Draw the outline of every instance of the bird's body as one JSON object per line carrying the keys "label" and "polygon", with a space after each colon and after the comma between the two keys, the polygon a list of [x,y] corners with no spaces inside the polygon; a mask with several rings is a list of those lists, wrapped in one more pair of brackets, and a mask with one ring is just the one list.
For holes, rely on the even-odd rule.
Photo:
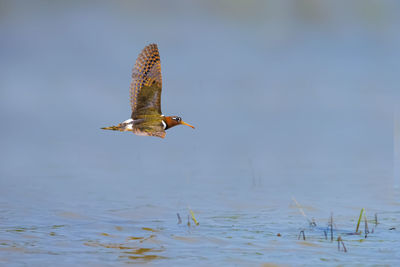
{"label": "bird's body", "polygon": [[132,81],[130,89],[130,99],[132,111],[131,118],[115,126],[101,128],[107,130],[131,131],[137,135],[148,136],[155,136],[163,138],[166,136],[165,130],[180,124],[186,125],[194,128],[194,127],[182,121],[181,117],[175,116],[163,116],[161,110],[161,95],[162,83],[160,58],[157,45],[155,44],[150,44],[144,48],[138,57],[132,73]]}

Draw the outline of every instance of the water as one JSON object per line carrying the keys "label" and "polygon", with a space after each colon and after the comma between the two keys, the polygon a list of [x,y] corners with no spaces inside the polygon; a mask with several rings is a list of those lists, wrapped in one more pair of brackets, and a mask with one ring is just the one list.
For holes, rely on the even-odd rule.
{"label": "water", "polygon": [[[256,1],[248,5],[206,2],[195,4],[176,1],[167,5],[161,1],[141,4],[100,2],[95,8],[89,3],[64,4],[60,3],[12,1],[0,3],[0,95],[0,117],[2,122],[0,160],[0,265],[114,265],[137,264],[170,265],[228,265],[259,266],[264,264],[293,265],[328,264],[335,265],[378,264],[397,265],[400,259],[399,238],[399,221],[398,132],[398,70],[399,65],[398,4],[389,2],[375,4],[367,2],[314,4],[279,1],[266,4]],[[160,48],[163,77],[162,109],[165,115],[179,115],[197,128],[177,127],[169,130],[165,139],[139,137],[128,133],[106,132],[98,128],[123,121],[130,116],[128,92],[131,69],[138,53],[148,42],[157,42]],[[336,241],[325,240],[324,230],[332,212],[335,226],[334,237],[341,236],[348,252],[338,251]],[[354,231],[361,208],[366,208],[370,233],[366,239],[363,235],[346,235]],[[294,203],[293,198],[298,201],[309,219],[315,219],[318,228],[310,228],[306,219]],[[196,225],[190,217],[190,209],[200,225]],[[303,229],[307,240],[297,239]],[[379,225],[373,225],[377,213]],[[178,224],[177,212],[183,222]]]}
{"label": "water", "polygon": [[[52,189],[55,183],[54,178],[44,178],[46,187],[29,190],[30,196],[6,196],[10,203],[2,203],[1,251],[3,264],[29,264],[46,265],[59,261],[62,265],[79,264],[93,264],[110,265],[132,263],[215,265],[225,264],[256,265],[263,263],[287,264],[294,265],[305,263],[319,264],[323,263],[342,264],[363,262],[394,265],[398,260],[398,230],[388,230],[398,226],[399,214],[394,205],[377,205],[375,200],[364,201],[364,205],[371,208],[367,209],[370,229],[374,228],[373,215],[377,211],[379,224],[369,236],[348,236],[344,234],[355,230],[360,205],[349,203],[348,199],[332,199],[334,194],[328,196],[329,202],[319,198],[316,204],[307,201],[304,210],[308,217],[313,217],[320,228],[326,228],[331,210],[334,215],[335,225],[339,230],[333,235],[341,234],[347,249],[347,253],[337,251],[337,243],[325,239],[323,230],[309,228],[306,220],[289,198],[279,198],[273,191],[279,191],[284,188],[259,186],[247,187],[234,186],[230,188],[217,190],[196,185],[188,186],[174,192],[167,186],[158,190],[135,188],[135,182],[116,180],[123,187],[131,187],[125,190],[112,186],[106,189],[95,185],[100,182],[95,178],[85,180],[85,184],[71,177],[68,183],[60,185],[72,196],[55,196]],[[188,202],[200,224],[196,227],[191,219],[188,227]],[[306,241],[298,240],[299,230],[305,230]],[[20,199],[30,199],[30,204],[20,203]],[[178,224],[177,212],[181,215],[182,223]]]}

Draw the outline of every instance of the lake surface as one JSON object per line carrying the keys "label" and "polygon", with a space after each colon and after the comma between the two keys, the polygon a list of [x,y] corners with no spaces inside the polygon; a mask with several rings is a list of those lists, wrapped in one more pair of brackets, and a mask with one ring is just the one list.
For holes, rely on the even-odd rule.
{"label": "lake surface", "polygon": [[[196,4],[177,1],[144,3],[101,2],[95,7],[88,3],[52,4],[46,2],[2,1],[0,5],[0,116],[2,124],[0,134],[0,265],[13,266],[75,265],[104,266],[139,264],[171,266],[182,265],[202,266],[323,265],[397,265],[400,261],[400,125],[398,73],[400,59],[399,4],[387,1],[375,5],[363,1],[356,3],[296,4],[290,1],[219,4],[208,1]],[[165,115],[179,115],[197,128],[177,127],[169,130],[165,139],[140,137],[129,133],[101,131],[100,127],[114,125],[130,117],[129,94],[130,73],[137,55],[149,42],[157,42],[160,50],[163,76],[162,108]],[[366,210],[369,232],[365,238],[364,220],[359,226],[363,234],[353,236],[361,208]],[[324,234],[332,214],[334,223],[333,242]],[[339,235],[348,252],[337,249]],[[310,227],[308,220],[316,222],[316,226]],[[194,223],[190,210],[199,224]],[[306,238],[298,237],[302,230]]]}
{"label": "lake surface", "polygon": [[[56,262],[62,265],[108,265],[138,263],[147,263],[165,265],[247,265],[256,266],[269,263],[290,265],[315,264],[378,264],[397,265],[400,256],[398,246],[400,216],[396,196],[377,196],[375,191],[391,193],[389,188],[383,188],[379,175],[364,179],[375,183],[353,185],[340,179],[331,186],[299,175],[303,180],[293,192],[308,217],[316,222],[318,228],[310,228],[306,220],[289,196],[290,189],[269,178],[240,180],[244,175],[224,179],[201,177],[180,180],[174,179],[175,184],[158,179],[149,178],[139,184],[129,177],[116,176],[92,177],[73,176],[67,177],[35,177],[35,182],[29,182],[28,178],[14,177],[13,182],[2,183],[2,188],[8,188],[7,192],[2,189],[0,257],[2,264],[50,265]],[[363,235],[346,235],[355,231],[360,207],[366,207],[370,233],[366,239]],[[324,231],[327,227],[331,211],[334,219],[334,242],[325,239]],[[336,240],[340,234],[348,252],[338,251]],[[301,229],[305,232],[306,240],[297,240]],[[194,212],[198,225],[191,219],[189,209]],[[378,216],[378,226],[374,224],[374,213]],[[302,183],[312,188],[304,189]],[[178,212],[182,220],[180,224],[177,215]],[[360,228],[364,233],[364,222]]]}

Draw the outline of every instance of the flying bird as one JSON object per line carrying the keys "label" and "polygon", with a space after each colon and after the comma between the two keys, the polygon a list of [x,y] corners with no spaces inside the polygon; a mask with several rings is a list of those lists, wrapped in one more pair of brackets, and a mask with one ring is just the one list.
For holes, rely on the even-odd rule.
{"label": "flying bird", "polygon": [[169,129],[177,125],[186,125],[194,129],[194,126],[184,122],[180,116],[164,116],[161,111],[161,97],[162,83],[160,57],[157,44],[149,44],[142,50],[137,59],[132,72],[132,81],[130,87],[130,102],[132,111],[131,118],[115,126],[100,128],[106,130],[131,131],[137,135],[146,136],[154,136],[164,138],[166,134],[165,130]]}

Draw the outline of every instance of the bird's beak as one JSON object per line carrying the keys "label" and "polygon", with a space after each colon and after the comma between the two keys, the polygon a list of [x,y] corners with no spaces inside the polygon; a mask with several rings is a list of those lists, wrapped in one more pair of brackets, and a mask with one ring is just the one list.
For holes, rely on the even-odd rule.
{"label": "bird's beak", "polygon": [[195,127],[189,124],[184,122],[185,121],[182,121],[179,123],[190,127],[194,129],[195,129]]}

